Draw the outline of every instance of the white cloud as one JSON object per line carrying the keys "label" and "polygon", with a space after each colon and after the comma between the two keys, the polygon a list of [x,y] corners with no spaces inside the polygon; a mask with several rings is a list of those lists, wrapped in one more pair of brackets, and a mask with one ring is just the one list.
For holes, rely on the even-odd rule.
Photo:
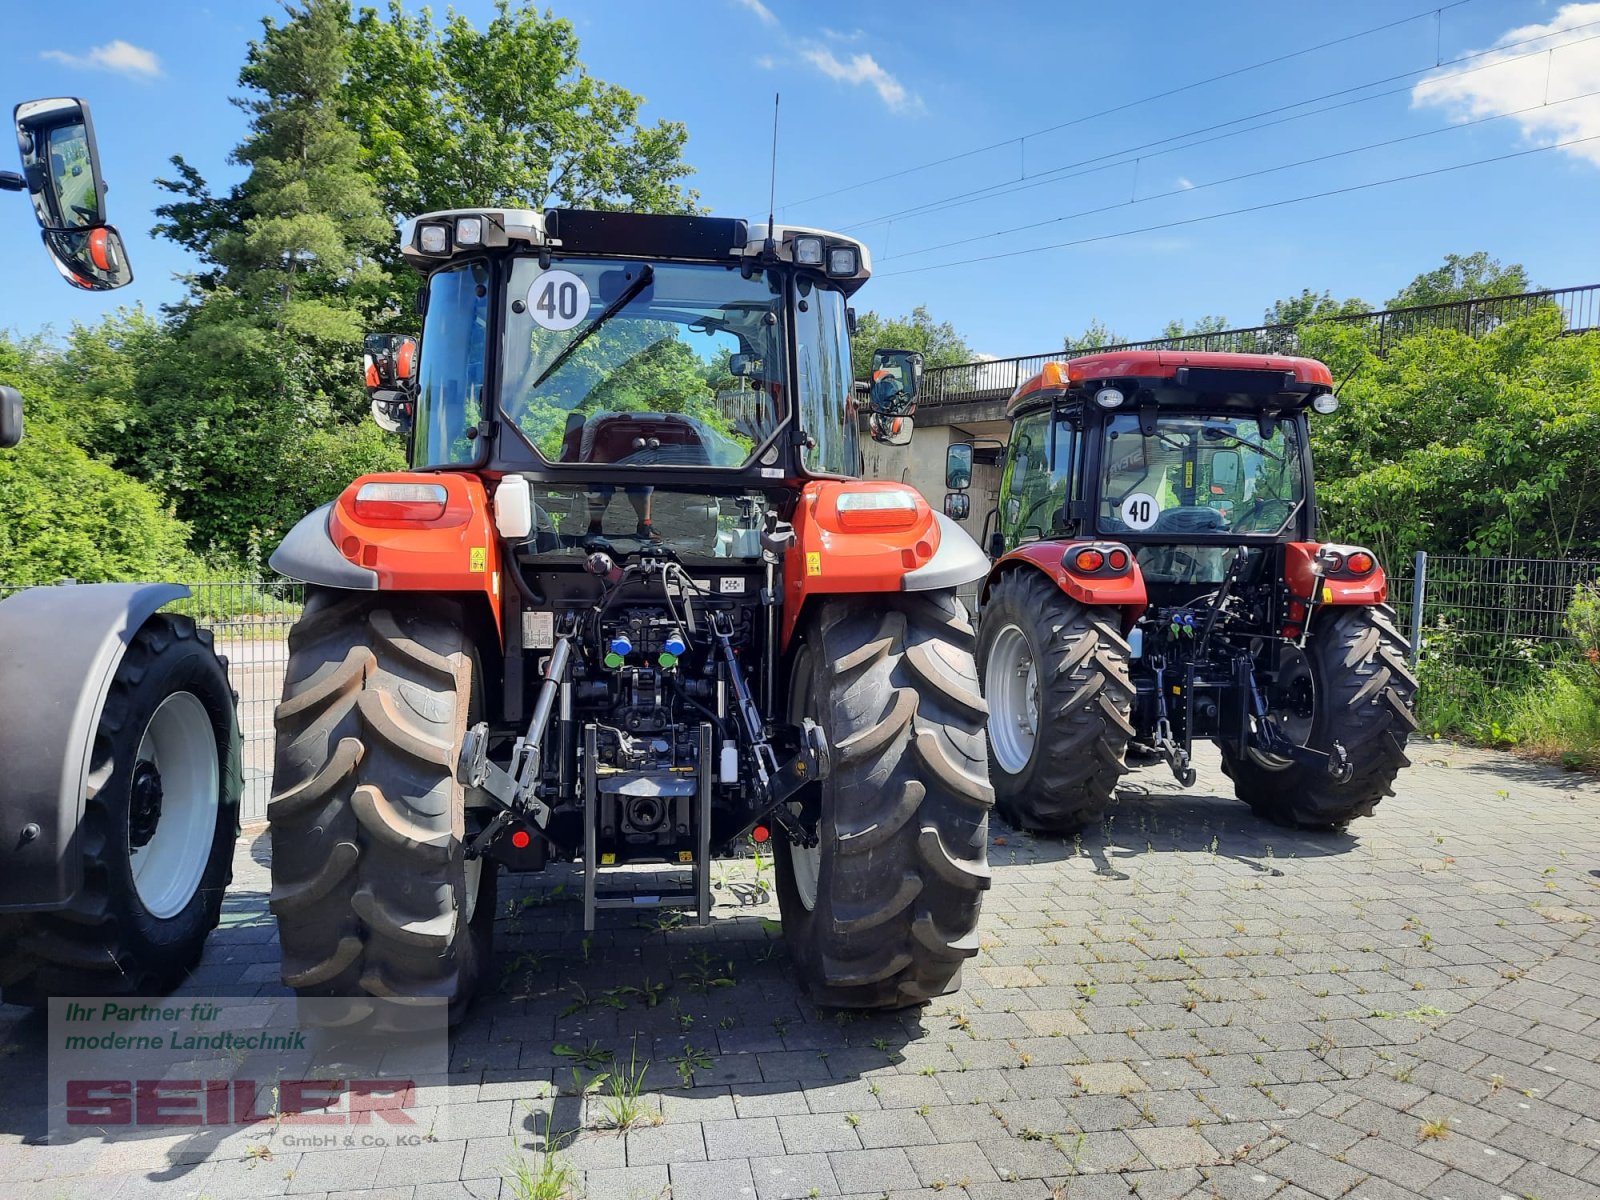
{"label": "white cloud", "polygon": [[[1421,80],[1412,91],[1412,107],[1439,107],[1461,121],[1527,109],[1514,118],[1526,139],[1543,146],[1579,138],[1600,136],[1600,95],[1558,103],[1572,97],[1600,91],[1600,40],[1593,40],[1595,30],[1576,28],[1600,20],[1600,2],[1565,4],[1548,24],[1533,24],[1509,30],[1498,39],[1488,54],[1456,69],[1447,69]],[[1600,141],[1568,147],[1564,152],[1600,165]]]}
{"label": "white cloud", "polygon": [[1183,190],[1192,190],[1195,186],[1193,182],[1186,177],[1179,176],[1176,181],[1178,187]]}
{"label": "white cloud", "polygon": [[870,85],[891,110],[898,111],[920,107],[920,101],[913,97],[902,84],[870,55],[864,53],[851,55],[847,61],[842,61],[827,47],[813,44],[801,48],[801,56],[832,79],[856,85]]}
{"label": "white cloud", "polygon": [[[733,0],[738,5],[757,17],[760,22],[775,31],[777,47],[799,57],[832,79],[858,86],[870,85],[890,109],[896,112],[920,111],[922,102],[868,53],[854,54],[843,60],[828,47],[815,41],[797,39],[788,34],[776,14],[761,0]],[[824,27],[820,31],[825,38],[837,42],[854,42],[865,34],[859,28],[846,33]],[[788,57],[787,53],[781,57],[766,53],[755,60],[755,65],[762,70],[772,70]]]}
{"label": "white cloud", "polygon": [[760,0],[736,0],[734,1],[755,15],[765,24],[772,26],[777,26],[779,21],[775,14]]}
{"label": "white cloud", "polygon": [[46,50],[41,53],[41,58],[58,62],[70,67],[107,70],[134,78],[153,78],[162,75],[160,61],[155,53],[119,39],[90,49],[86,54],[78,55],[59,50]]}

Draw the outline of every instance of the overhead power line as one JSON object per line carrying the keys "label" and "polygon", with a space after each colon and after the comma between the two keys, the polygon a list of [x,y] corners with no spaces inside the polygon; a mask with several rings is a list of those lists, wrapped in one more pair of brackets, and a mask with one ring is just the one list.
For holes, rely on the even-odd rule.
{"label": "overhead power line", "polygon": [[943,165],[1074,126],[1158,100],[1167,98],[1379,33],[1430,17],[1441,20],[1444,11],[1463,6],[1473,0],[1452,0],[1446,3],[1373,27],[1236,68],[1219,74],[1083,115],[1070,120],[997,141],[981,147],[922,163],[871,179],[857,182],[798,200],[786,202],[786,208],[827,198]]}
{"label": "overhead power line", "polygon": [[1600,88],[1588,92],[1549,102],[1451,124],[1294,161],[1257,169],[1223,178],[1121,201],[1012,227],[887,256],[882,261],[889,262],[991,239],[1165,198],[1184,195],[1277,172],[1321,163],[1348,156],[1522,115],[1536,111],[1600,96]]}
{"label": "overhead power line", "polygon": [[1598,141],[1597,134],[1457,164],[1302,195],[1190,218],[1176,219],[1161,223],[1019,250],[1003,252],[884,273],[880,278],[909,275],[1017,257],[1198,224],[1234,216],[1270,210],[1317,199],[1353,193],[1402,182],[1446,174],[1479,166],[1488,165]]}
{"label": "overhead power line", "polygon": [[[887,214],[845,224],[840,231],[848,232],[892,221],[920,217],[1096,173],[1237,136],[1411,91],[1412,84],[1285,116],[1276,116],[1294,109],[1359,92],[1437,69],[1431,66],[1419,68],[1169,136],[1077,160],[1022,179],[1009,179],[935,200],[927,201]],[[1596,40],[1600,33],[1554,47],[1544,47],[1439,77],[1443,79],[1455,79]],[[1591,21],[1454,59],[1441,65],[1454,65],[1560,35],[1600,27],[1600,21]],[[1278,117],[1241,129],[1229,128],[1266,117]],[[1175,147],[1166,144],[1186,138],[1195,138]]]}

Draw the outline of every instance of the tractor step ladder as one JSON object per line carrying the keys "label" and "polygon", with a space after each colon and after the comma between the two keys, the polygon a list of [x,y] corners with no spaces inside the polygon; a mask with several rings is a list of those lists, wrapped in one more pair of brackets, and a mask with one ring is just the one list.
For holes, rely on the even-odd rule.
{"label": "tractor step ladder", "polygon": [[598,828],[600,817],[600,799],[597,770],[597,730],[591,723],[584,728],[584,784],[584,931],[594,931],[598,910],[694,909],[702,926],[711,918],[711,803],[714,763],[711,725],[702,722],[698,729],[699,765],[695,778],[697,782],[695,844],[692,863],[687,864],[689,879],[685,886],[653,893],[601,891],[600,876],[606,865],[601,863],[598,848]]}

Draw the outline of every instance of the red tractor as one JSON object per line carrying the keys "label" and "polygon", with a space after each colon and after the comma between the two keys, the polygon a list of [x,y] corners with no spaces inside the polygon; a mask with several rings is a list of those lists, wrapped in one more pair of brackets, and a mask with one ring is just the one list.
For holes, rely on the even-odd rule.
{"label": "red tractor", "polygon": [[[409,437],[411,471],[362,477],[290,531],[271,563],[309,586],[277,715],[271,904],[281,933],[284,981],[304,996],[443,996],[459,1017],[487,965],[497,870],[534,871],[552,860],[582,861],[585,928],[604,910],[675,905],[709,918],[711,859],[749,841],[774,843],[784,936],[816,1000],[834,1006],[909,1005],[958,987],[960,963],[975,952],[991,795],[972,628],[955,590],[983,578],[988,561],[970,537],[908,486],[859,480],[861,423],[880,441],[909,441],[921,356],[880,350],[867,414],[859,414],[850,368],[851,296],[870,276],[866,248],[835,233],[709,217],[476,209],[422,215],[404,229],[404,256],[423,274],[421,346],[383,334],[368,341],[367,373],[377,420]],[[680,888],[642,894],[635,863],[681,866]]]}
{"label": "red tractor", "polygon": [[[1016,826],[1069,833],[1097,820],[1111,802],[1131,749],[1164,760],[1185,787],[1195,782],[1190,750],[1196,737],[1215,741],[1239,798],[1266,819],[1292,825],[1334,827],[1371,812],[1404,765],[1415,684],[1387,596],[1385,573],[1370,550],[1318,542],[1307,415],[1337,408],[1329,370],[1311,359],[1257,355],[1141,351],[1104,353],[1051,364],[1017,389],[1006,406],[1011,429],[990,545],[995,562],[981,591],[979,661],[989,711],[991,774],[999,811]],[[973,448],[959,443],[949,450],[947,510],[965,511]]]}

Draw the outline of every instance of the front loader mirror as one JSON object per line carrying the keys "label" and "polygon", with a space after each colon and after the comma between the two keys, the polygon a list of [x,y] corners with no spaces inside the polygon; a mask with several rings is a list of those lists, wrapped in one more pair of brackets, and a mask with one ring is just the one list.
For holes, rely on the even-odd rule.
{"label": "front loader mirror", "polygon": [[42,235],[46,248],[58,270],[70,285],[89,291],[107,291],[122,287],[131,282],[133,275],[120,234],[113,226],[98,226],[93,228],[74,230],[44,230]]}
{"label": "front loader mirror", "polygon": [[973,468],[974,448],[971,443],[953,443],[947,448],[946,469],[946,487],[956,491],[963,491],[971,485]]}
{"label": "front loader mirror", "polygon": [[14,388],[7,386],[0,386],[0,449],[8,449],[18,444],[23,436],[23,406],[21,394]]}
{"label": "front loader mirror", "polygon": [[913,419],[908,416],[890,416],[874,412],[869,415],[869,433],[874,440],[884,444],[899,446],[910,444],[913,433]]}
{"label": "front loader mirror", "polygon": [[914,414],[923,370],[923,355],[915,351],[880,349],[873,353],[869,395],[872,412],[885,415],[909,417]]}
{"label": "front loader mirror", "polygon": [[26,183],[41,227],[51,231],[81,230],[105,225],[104,184],[88,105],[73,97],[27,101],[15,107],[14,118]]}
{"label": "front loader mirror", "polygon": [[971,496],[964,492],[950,492],[945,495],[943,505],[945,515],[954,520],[960,521],[965,520],[971,515]]}

